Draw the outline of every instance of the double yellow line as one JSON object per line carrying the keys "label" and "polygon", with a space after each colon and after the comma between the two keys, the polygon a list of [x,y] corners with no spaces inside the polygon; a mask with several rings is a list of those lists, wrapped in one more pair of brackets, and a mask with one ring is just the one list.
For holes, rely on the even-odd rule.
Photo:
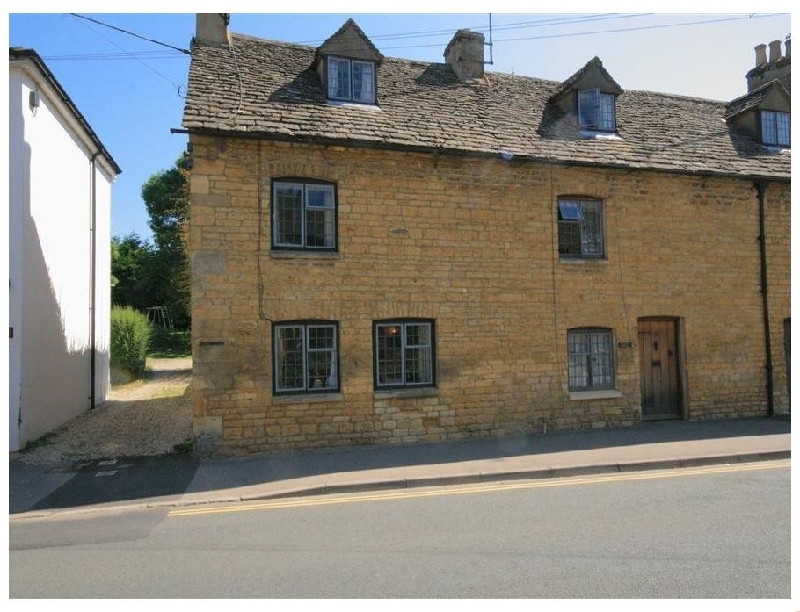
{"label": "double yellow line", "polygon": [[543,480],[507,481],[461,486],[447,486],[415,490],[409,489],[396,490],[379,493],[338,496],[334,494],[323,496],[275,500],[256,503],[230,505],[219,507],[197,507],[174,510],[169,512],[168,517],[179,517],[208,515],[251,511],[299,508],[373,501],[385,501],[454,495],[473,494],[525,489],[561,487],[617,482],[649,480],[711,474],[736,473],[740,472],[790,468],[790,459],[759,463],[683,468],[669,470],[607,474],[588,477],[568,477]]}

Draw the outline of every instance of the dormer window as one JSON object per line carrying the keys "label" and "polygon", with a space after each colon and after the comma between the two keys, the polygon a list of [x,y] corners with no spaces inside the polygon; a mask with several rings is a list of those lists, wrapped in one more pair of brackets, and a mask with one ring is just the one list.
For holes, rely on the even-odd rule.
{"label": "dormer window", "polygon": [[765,147],[777,149],[789,149],[791,140],[791,125],[790,118],[791,102],[789,93],[778,80],[774,80],[732,101],[726,107],[725,118],[729,125]]}
{"label": "dormer window", "polygon": [[348,19],[341,28],[317,48],[313,65],[318,75],[327,101],[336,103],[341,102],[348,102],[366,105],[375,105],[377,98],[377,68],[384,59],[378,50],[352,19]]}
{"label": "dormer window", "polygon": [[768,145],[786,147],[790,147],[790,113],[786,112],[770,111],[760,111],[762,143]]}
{"label": "dormer window", "polygon": [[614,132],[616,128],[615,117],[615,95],[595,89],[578,90],[578,112],[579,124],[581,128],[585,129],[609,132]]}
{"label": "dormer window", "polygon": [[374,104],[376,99],[375,94],[375,62],[353,60],[345,58],[328,56],[327,61],[327,95],[329,99],[368,104]]}

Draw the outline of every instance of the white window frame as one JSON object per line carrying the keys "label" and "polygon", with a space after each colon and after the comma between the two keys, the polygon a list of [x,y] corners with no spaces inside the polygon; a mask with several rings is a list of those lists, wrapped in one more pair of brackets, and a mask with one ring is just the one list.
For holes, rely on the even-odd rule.
{"label": "white window frame", "polygon": [[[435,329],[433,320],[394,320],[374,322],[374,380],[376,390],[417,387],[430,387],[435,386]],[[398,335],[400,339],[400,379],[389,381],[382,379],[381,370],[381,350],[380,341],[382,329],[397,329],[396,334],[388,333],[392,335]],[[417,351],[427,357],[426,362],[422,369],[428,376],[426,380],[411,381],[407,380],[409,373],[406,368],[410,351]],[[419,326],[427,328],[428,343],[420,344],[410,344],[408,336],[408,327]]]}
{"label": "white window frame", "polygon": [[[282,322],[274,324],[273,333],[273,386],[275,394],[308,393],[333,393],[339,391],[338,364],[338,322]],[[280,359],[283,352],[281,345],[283,338],[281,332],[285,330],[300,331],[299,336],[303,385],[290,386],[283,384],[283,378],[280,373]],[[309,371],[311,354],[325,354],[330,354],[330,369],[324,377]],[[332,347],[320,348],[310,348],[310,332],[315,329],[326,329],[332,332]]]}
{"label": "white window frame", "polygon": [[[272,234],[273,248],[280,249],[331,251],[337,250],[338,232],[338,219],[337,190],[335,184],[321,181],[305,181],[301,179],[274,179],[272,189]],[[298,240],[286,239],[286,227],[292,220],[287,218],[282,207],[286,205],[281,201],[281,193],[293,188],[300,191]],[[311,244],[313,238],[309,234],[309,216],[320,212],[324,214],[323,225],[330,225],[330,229],[323,232],[321,236],[323,244]],[[315,202],[311,195],[317,193],[325,194],[322,204]]]}
{"label": "white window frame", "polygon": [[[612,94],[606,93],[596,89],[587,89],[585,90],[578,90],[577,94],[578,104],[578,116],[579,126],[584,129],[593,130],[604,132],[616,132],[616,114],[615,105],[616,97]],[[588,121],[584,121],[584,116],[588,117]],[[607,118],[605,111],[610,111]]]}
{"label": "white window frame", "polygon": [[760,113],[762,144],[773,146],[787,147],[791,147],[791,134],[790,113],[788,112],[762,110]]}
{"label": "white window frame", "polygon": [[[375,104],[376,98],[376,77],[375,62],[351,59],[333,56],[327,56],[327,98],[333,100],[348,101],[363,104]],[[367,88],[362,86],[361,91],[356,92],[354,88],[354,67],[359,67],[362,71],[362,80],[365,70],[369,77]],[[340,74],[339,67],[347,66],[345,72],[347,80],[346,93],[340,90]]]}
{"label": "white window frame", "polygon": [[[568,378],[568,387],[571,392],[606,390],[613,390],[615,386],[615,375],[614,342],[613,330],[606,328],[574,328],[567,331]],[[582,335],[588,348],[586,352],[574,351],[572,339]],[[594,349],[599,347],[593,340],[601,337],[608,348],[607,353]],[[586,378],[586,384],[575,384],[579,367],[586,372],[581,378]],[[607,368],[608,372],[602,371],[603,366]]]}
{"label": "white window frame", "polygon": [[[604,220],[604,208],[602,200],[593,198],[569,197],[560,197],[557,203],[558,243],[559,257],[566,259],[605,259]],[[574,231],[577,226],[580,253],[561,252],[565,245],[567,230]],[[590,207],[596,209],[596,219],[592,220],[587,212]]]}

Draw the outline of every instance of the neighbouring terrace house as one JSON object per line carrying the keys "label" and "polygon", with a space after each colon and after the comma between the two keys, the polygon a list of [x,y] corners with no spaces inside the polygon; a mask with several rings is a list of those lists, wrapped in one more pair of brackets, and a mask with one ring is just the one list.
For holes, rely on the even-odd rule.
{"label": "neighbouring terrace house", "polygon": [[561,82],[484,71],[484,35],[460,29],[446,47],[442,64],[385,57],[351,19],[317,48],[229,33],[225,14],[200,14],[197,22],[183,123],[191,152],[191,241],[194,431],[228,452],[246,452],[362,444],[406,443],[633,424],[650,419],[707,419],[777,414],[789,412],[790,252],[790,93],[778,78],[791,60],[788,40],[784,57],[779,41],[768,62],[760,45],[750,91],[734,101],[717,101],[625,89],[596,57]]}
{"label": "neighbouring terrace house", "polygon": [[106,399],[109,383],[110,299],[110,213],[112,184],[121,171],[90,125],[36,51],[22,48],[10,48],[9,90],[9,449],[15,451]]}

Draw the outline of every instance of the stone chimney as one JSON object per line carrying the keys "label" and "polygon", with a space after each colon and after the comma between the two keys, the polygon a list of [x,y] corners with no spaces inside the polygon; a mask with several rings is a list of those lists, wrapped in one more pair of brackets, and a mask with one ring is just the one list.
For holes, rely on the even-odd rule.
{"label": "stone chimney", "polygon": [[769,63],[771,64],[782,58],[781,40],[775,40],[770,42],[769,47]]}
{"label": "stone chimney", "polygon": [[193,44],[201,46],[229,46],[230,41],[228,29],[230,14],[224,13],[210,13],[204,14],[198,13],[196,16],[196,32]]}
{"label": "stone chimney", "polygon": [[445,62],[452,67],[459,79],[463,82],[484,78],[484,34],[462,29],[456,32],[453,38],[448,44],[444,53]]}
{"label": "stone chimney", "polygon": [[756,59],[755,63],[755,67],[764,66],[767,62],[766,45],[760,44],[755,47]]}
{"label": "stone chimney", "polygon": [[755,66],[746,74],[748,93],[777,78],[790,93],[791,71],[790,39],[787,35],[785,42],[785,55],[782,55],[781,40],[776,40],[769,42],[769,55],[767,59],[767,45],[760,44],[755,47]]}

